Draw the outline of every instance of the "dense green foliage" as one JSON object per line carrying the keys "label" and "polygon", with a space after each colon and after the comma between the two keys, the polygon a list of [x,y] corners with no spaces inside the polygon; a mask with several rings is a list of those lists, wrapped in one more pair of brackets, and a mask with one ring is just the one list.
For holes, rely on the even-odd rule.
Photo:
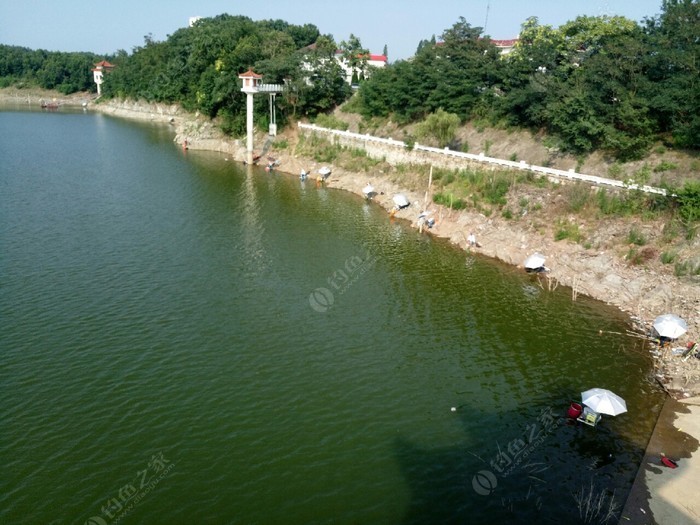
{"label": "dense green foliage", "polygon": [[[322,35],[314,24],[295,25],[279,20],[254,21],[247,17],[226,15],[203,19],[159,42],[149,37],[130,54],[120,50],[115,56],[99,57],[86,53],[53,53],[0,45],[0,86],[23,82],[67,92],[95,89],[89,69],[103,57],[116,65],[103,84],[104,95],[179,104],[217,119],[224,130],[236,134],[244,130],[245,95],[241,93],[238,75],[251,67],[264,76],[264,83],[287,84],[284,93],[276,98],[279,125],[290,119],[328,113],[352,93],[335,58],[337,51],[352,69],[352,79],[361,85],[352,107],[366,117],[390,117],[398,123],[424,122],[423,131],[431,134],[442,144],[449,143],[453,117],[464,123],[472,118],[497,125],[547,131],[560,149],[582,155],[600,149],[623,161],[644,157],[653,142],[660,139],[668,146],[700,150],[700,0],[662,0],[661,13],[639,24],[620,16],[582,16],[557,28],[540,24],[535,17],[524,21],[515,50],[504,56],[479,27],[471,27],[463,17],[437,39],[420,41],[415,57],[370,73],[366,64],[367,51],[355,35],[337,45],[330,35]],[[265,97],[256,97],[257,115],[264,121],[268,102]]]}
{"label": "dense green foliage", "polygon": [[579,17],[557,29],[539,24],[536,18],[529,19],[523,24],[517,45],[510,54],[501,55],[489,39],[481,37],[482,28],[472,28],[463,18],[442,34],[440,41],[422,41],[412,61],[401,61],[375,73],[359,90],[359,112],[368,117],[391,117],[400,122],[418,121],[441,108],[465,121],[476,118],[487,119],[496,124],[546,130],[558,138],[562,149],[582,155],[601,148],[623,161],[642,157],[656,138],[678,147],[700,149],[700,5],[699,0],[663,0],[660,16],[646,20],[644,27],[622,17]]}
{"label": "dense green foliage", "polygon": [[15,84],[34,85],[44,89],[54,89],[62,93],[67,94],[79,91],[95,91],[91,70],[102,58],[90,53],[51,52],[43,50],[31,50],[27,48],[0,44],[0,87],[5,87]]}
{"label": "dense green foliage", "polygon": [[[295,26],[280,20],[255,21],[243,16],[220,15],[214,18],[201,19],[192,27],[180,29],[163,42],[156,42],[149,38],[130,55],[122,54],[115,58],[116,68],[105,81],[104,96],[136,98],[159,102],[179,102],[188,110],[199,111],[213,118],[219,118],[225,131],[237,134],[243,132],[245,125],[245,94],[241,93],[238,75],[251,68],[264,76],[264,83],[287,84],[288,89],[277,99],[279,122],[284,123],[286,116],[311,116],[330,110],[347,98],[351,89],[343,80],[339,65],[332,58],[337,48],[331,37],[321,35],[314,25]],[[256,97],[260,115],[265,115],[268,102],[266,97]]]}
{"label": "dense green foliage", "polygon": [[[321,35],[315,25],[292,25],[280,20],[255,21],[243,16],[220,15],[216,17],[201,19],[191,27],[179,29],[162,43],[147,35],[143,46],[137,47],[130,54],[122,50],[113,56],[103,57],[81,53],[50,53],[6,46],[0,47],[0,78],[4,86],[23,83],[68,93],[81,90],[95,91],[91,70],[95,63],[105,58],[116,67],[104,78],[103,95],[108,98],[143,99],[150,102],[180,103],[186,109],[200,112],[218,120],[223,130],[237,135],[245,130],[245,94],[241,93],[238,75],[252,68],[269,84],[286,84],[286,91],[276,98],[278,123],[283,125],[289,117],[310,117],[327,112],[346,100],[351,93],[350,87],[344,80],[341,67],[334,58],[338,47],[330,36]],[[268,97],[256,97],[255,101],[262,128],[267,125]],[[353,37],[350,42],[342,44],[345,54],[354,57],[360,41]],[[366,59],[353,58],[352,65],[362,72],[366,67]]]}

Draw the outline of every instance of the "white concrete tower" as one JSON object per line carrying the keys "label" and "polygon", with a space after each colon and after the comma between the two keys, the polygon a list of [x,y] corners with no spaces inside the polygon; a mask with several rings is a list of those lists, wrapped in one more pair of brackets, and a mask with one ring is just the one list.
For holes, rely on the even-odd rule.
{"label": "white concrete tower", "polygon": [[259,87],[262,81],[262,75],[255,74],[250,68],[248,71],[239,75],[239,78],[242,79],[242,92],[246,93],[247,97],[247,164],[253,164],[253,107],[254,95],[259,92]]}
{"label": "white concrete tower", "polygon": [[96,66],[92,69],[94,82],[96,83],[97,87],[97,91],[98,95],[101,95],[101,86],[104,80],[104,74],[112,70],[115,66],[104,60],[94,65]]}

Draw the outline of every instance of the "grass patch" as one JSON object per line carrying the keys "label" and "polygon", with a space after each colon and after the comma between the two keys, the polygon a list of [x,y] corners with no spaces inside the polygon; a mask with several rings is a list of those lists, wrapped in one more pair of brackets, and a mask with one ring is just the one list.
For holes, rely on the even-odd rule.
{"label": "grass patch", "polygon": [[647,239],[643,234],[636,226],[632,226],[628,234],[628,243],[633,244],[638,246],[642,246],[647,243]]}
{"label": "grass patch", "polygon": [[465,209],[469,207],[468,203],[464,200],[459,198],[455,198],[454,193],[435,193],[433,196],[433,201],[437,204],[449,207],[452,209],[458,210]]}
{"label": "grass patch", "polygon": [[673,170],[677,169],[678,166],[675,164],[667,161],[663,161],[658,164],[658,165],[654,167],[653,171],[658,173],[659,172],[664,172]]}
{"label": "grass patch", "polygon": [[321,127],[340,130],[347,131],[349,127],[349,124],[339,119],[333,115],[323,114],[319,114],[314,120],[314,124]]}
{"label": "grass patch", "polygon": [[565,186],[563,190],[563,195],[567,205],[567,211],[574,213],[578,213],[584,209],[591,199],[591,191],[588,185],[578,182],[577,183]]}
{"label": "grass patch", "polygon": [[578,243],[582,240],[583,236],[578,225],[565,220],[558,220],[554,236],[555,241],[568,240]]}
{"label": "grass patch", "polygon": [[623,176],[624,172],[622,165],[618,162],[616,162],[609,167],[608,172],[608,177],[614,179],[620,180]]}
{"label": "grass patch", "polygon": [[663,264],[672,264],[677,258],[677,252],[671,251],[666,251],[661,253],[660,259]]}
{"label": "grass patch", "polygon": [[690,261],[686,261],[682,262],[676,262],[674,269],[674,273],[677,277],[688,276],[700,275],[700,263],[694,263]]}

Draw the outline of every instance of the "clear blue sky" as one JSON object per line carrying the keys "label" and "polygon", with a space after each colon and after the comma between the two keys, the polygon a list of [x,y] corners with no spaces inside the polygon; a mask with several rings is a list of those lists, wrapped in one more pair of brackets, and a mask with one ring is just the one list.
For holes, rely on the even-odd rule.
{"label": "clear blue sky", "polygon": [[224,13],[247,16],[255,20],[268,19],[281,19],[293,24],[314,23],[323,34],[331,34],[337,42],[348,39],[351,33],[359,37],[364,47],[375,53],[381,53],[386,43],[390,61],[407,58],[413,55],[420,40],[438,36],[462,16],[473,26],[486,27],[485,33],[496,39],[516,38],[522,22],[530,16],[537,16],[541,23],[556,27],[581,15],[622,15],[637,22],[660,13],[661,0],[447,0],[441,1],[419,0],[357,0],[337,2],[333,0],[15,0],[0,0],[0,43],[53,51],[86,51],[109,54],[123,49],[129,52],[144,43],[144,36],[150,33],[157,40],[164,40],[179,28],[186,26],[191,15],[209,17]]}

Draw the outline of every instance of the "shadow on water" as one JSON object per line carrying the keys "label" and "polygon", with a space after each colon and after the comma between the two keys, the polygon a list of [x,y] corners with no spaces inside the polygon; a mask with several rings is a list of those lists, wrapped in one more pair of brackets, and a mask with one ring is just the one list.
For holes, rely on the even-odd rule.
{"label": "shadow on water", "polygon": [[[630,442],[617,432],[615,418],[605,416],[595,429],[571,420],[564,415],[566,407],[533,407],[525,414],[511,412],[505,416],[515,422],[500,431],[501,438],[494,442],[480,441],[474,421],[485,422],[485,415],[477,408],[465,404],[457,409],[457,416],[465,434],[464,444],[445,448],[427,448],[403,438],[395,439],[394,452],[410,492],[410,501],[402,524],[457,523],[511,524],[552,523],[615,523],[619,518],[644,451],[641,447]],[[627,413],[618,417],[632,417]]]}

